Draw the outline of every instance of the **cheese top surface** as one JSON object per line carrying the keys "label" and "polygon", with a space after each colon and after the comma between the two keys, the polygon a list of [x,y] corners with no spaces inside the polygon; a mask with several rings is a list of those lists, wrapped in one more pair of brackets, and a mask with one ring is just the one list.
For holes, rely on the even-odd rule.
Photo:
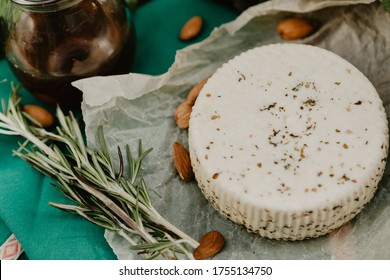
{"label": "cheese top surface", "polygon": [[189,131],[189,145],[192,162],[198,181],[208,182],[216,188],[236,197],[243,202],[271,209],[281,209],[294,211],[322,207],[354,195],[359,188],[377,184],[386,161],[388,141],[387,119],[381,100],[372,84],[359,70],[345,60],[333,53],[317,47],[292,44],[274,44],[253,49],[236,57],[225,64],[211,77],[203,88],[192,110]]}

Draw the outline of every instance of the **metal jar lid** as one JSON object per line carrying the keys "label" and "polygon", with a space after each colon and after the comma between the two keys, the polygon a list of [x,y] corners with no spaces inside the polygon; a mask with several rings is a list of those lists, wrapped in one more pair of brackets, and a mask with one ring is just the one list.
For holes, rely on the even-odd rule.
{"label": "metal jar lid", "polygon": [[21,7],[24,9],[33,11],[42,12],[47,12],[59,10],[69,7],[70,7],[84,0],[11,0],[12,2]]}
{"label": "metal jar lid", "polygon": [[24,5],[31,6],[40,5],[51,4],[53,3],[63,1],[61,0],[10,0],[13,2],[20,5]]}

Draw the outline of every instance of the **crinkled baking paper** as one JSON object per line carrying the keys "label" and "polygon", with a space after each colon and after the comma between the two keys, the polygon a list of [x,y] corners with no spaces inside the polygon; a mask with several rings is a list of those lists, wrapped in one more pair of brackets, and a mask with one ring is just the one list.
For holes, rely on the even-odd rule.
{"label": "crinkled baking paper", "polygon": [[[314,45],[333,51],[353,64],[371,80],[383,100],[388,117],[390,113],[390,13],[386,13],[380,3],[372,1],[282,1],[270,1],[251,7],[233,21],[215,29],[207,39],[177,52],[175,61],[167,73],[157,76],[134,74],[84,79],[73,83],[84,92],[83,113],[89,145],[95,145],[97,127],[103,125],[107,140],[115,155],[117,145],[123,147],[127,144],[136,149],[141,138],[145,148],[153,147],[154,149],[145,162],[144,173],[156,209],[171,222],[196,240],[209,230],[218,230],[226,237],[226,247],[214,258],[219,259],[390,259],[390,189],[389,182],[390,170],[387,168],[376,195],[357,217],[337,231],[319,238],[293,242],[271,240],[259,237],[232,223],[218,214],[205,199],[197,186],[196,182],[186,183],[180,180],[173,166],[171,148],[174,141],[179,141],[187,145],[187,131],[176,127],[173,117],[173,113],[177,105],[182,102],[191,87],[205,77],[210,75],[225,62],[236,55],[253,47],[282,41],[276,31],[278,19],[293,15],[302,16],[318,21],[320,29],[309,37],[295,42]],[[117,234],[106,230],[105,237],[119,259],[130,259],[139,258]]]}

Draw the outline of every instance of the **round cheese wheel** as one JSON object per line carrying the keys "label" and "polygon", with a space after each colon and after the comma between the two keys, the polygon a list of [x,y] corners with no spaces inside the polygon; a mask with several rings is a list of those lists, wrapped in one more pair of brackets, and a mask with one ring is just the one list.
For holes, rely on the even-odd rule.
{"label": "round cheese wheel", "polygon": [[370,81],[355,67],[334,53],[314,46],[294,44],[273,44],[252,49],[237,56],[222,66],[208,81],[200,93],[192,110],[189,129],[189,148],[193,170],[201,190],[205,196],[219,212],[231,220],[264,237],[279,239],[296,240],[323,235],[339,227],[354,217],[373,196],[384,171],[388,147],[388,130],[387,119],[381,99]]}

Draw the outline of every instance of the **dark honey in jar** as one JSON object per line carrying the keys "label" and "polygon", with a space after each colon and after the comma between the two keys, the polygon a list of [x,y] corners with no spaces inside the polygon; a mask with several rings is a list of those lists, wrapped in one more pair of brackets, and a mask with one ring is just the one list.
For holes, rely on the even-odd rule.
{"label": "dark honey in jar", "polygon": [[15,11],[10,20],[8,36],[5,49],[7,59],[13,71],[23,86],[40,99],[52,104],[58,104],[64,108],[79,108],[82,98],[82,93],[71,85],[71,82],[82,78],[100,75],[108,75],[129,73],[134,55],[135,41],[135,36],[129,13],[125,8],[122,1],[110,0],[12,0]]}

